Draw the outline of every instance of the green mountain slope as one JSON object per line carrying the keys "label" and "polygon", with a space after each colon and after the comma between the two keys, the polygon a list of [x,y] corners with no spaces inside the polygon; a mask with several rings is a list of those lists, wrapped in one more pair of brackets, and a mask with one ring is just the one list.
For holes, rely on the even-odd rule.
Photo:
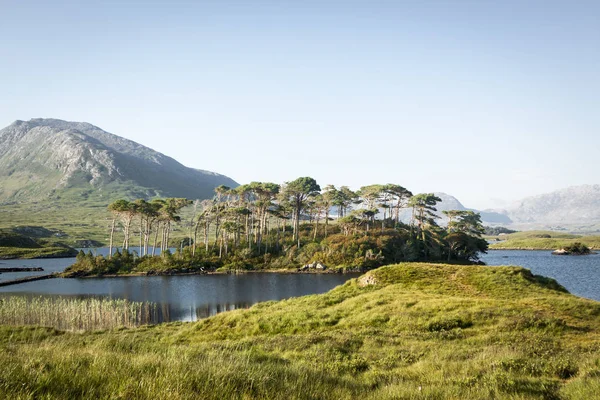
{"label": "green mountain slope", "polygon": [[212,197],[214,188],[220,185],[235,187],[238,183],[227,177],[213,172],[198,170],[186,167],[171,158],[137,143],[109,133],[91,124],[50,119],[33,119],[29,121],[18,121],[0,131],[0,218],[2,226],[19,225],[41,225],[62,229],[71,234],[78,229],[70,229],[68,225],[79,226],[88,234],[103,231],[105,227],[93,226],[106,217],[105,209],[109,203],[119,198],[183,197],[201,199]]}
{"label": "green mountain slope", "polygon": [[600,303],[570,295],[553,280],[535,276],[524,268],[438,265],[409,263],[380,268],[323,294],[259,304],[247,310],[232,311],[195,323],[181,323],[134,329],[89,333],[62,333],[50,329],[0,327],[0,362],[7,367],[0,370],[0,394],[10,398],[72,398],[83,397],[106,398],[179,399],[357,399],[594,399],[600,386]]}
{"label": "green mountain slope", "polygon": [[221,185],[237,186],[236,182],[225,176],[216,173],[188,168],[171,158],[139,144],[104,131],[90,124],[49,119],[34,119],[26,122],[18,121],[0,131],[0,201],[5,202],[57,199],[67,196],[70,191],[91,196],[97,193],[107,197],[114,193],[128,193],[132,196],[164,196],[196,198],[207,198],[212,196],[214,187]]}

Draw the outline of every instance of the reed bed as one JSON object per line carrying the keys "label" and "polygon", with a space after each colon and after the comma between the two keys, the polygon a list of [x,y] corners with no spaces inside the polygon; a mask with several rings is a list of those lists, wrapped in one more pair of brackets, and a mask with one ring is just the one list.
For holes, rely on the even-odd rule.
{"label": "reed bed", "polygon": [[158,319],[158,310],[156,304],[148,302],[135,302],[119,299],[88,298],[84,299],[59,297],[37,297],[12,296],[0,298],[0,325],[11,325],[15,326],[30,325],[52,327],[60,330],[81,331],[127,327],[133,327],[155,323]]}

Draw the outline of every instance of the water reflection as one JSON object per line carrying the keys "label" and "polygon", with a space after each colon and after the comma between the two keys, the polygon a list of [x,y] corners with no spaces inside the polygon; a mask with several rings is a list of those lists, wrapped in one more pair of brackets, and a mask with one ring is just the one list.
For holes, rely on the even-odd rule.
{"label": "water reflection", "polygon": [[192,321],[214,315],[220,312],[249,307],[259,302],[282,299],[326,292],[358,274],[299,274],[249,273],[251,274],[171,276],[153,276],[102,278],[56,279],[24,283],[0,288],[0,292],[12,295],[43,296],[97,296],[141,302],[151,302],[157,305],[158,313],[156,317],[157,322],[174,321]]}
{"label": "water reflection", "polygon": [[[54,279],[32,282],[0,288],[0,294],[36,296],[93,296],[143,302],[151,302],[157,305],[156,313],[152,315],[153,322],[179,321],[193,321],[211,316],[220,312],[249,307],[258,302],[283,299],[311,294],[324,293],[358,274],[297,274],[251,273],[236,275],[207,275],[61,279]],[[497,250],[483,256],[483,260],[490,265],[519,265],[531,269],[533,273],[554,278],[573,294],[593,299],[600,300],[600,255],[575,257],[561,256],[552,256],[549,251],[525,251]],[[16,260],[1,260],[2,267],[17,266],[42,267],[45,271],[36,274],[43,274],[63,270],[74,262],[73,258],[63,259]],[[24,276],[33,276],[35,272],[0,274],[0,280],[13,279]],[[98,249],[103,254],[108,249]]]}

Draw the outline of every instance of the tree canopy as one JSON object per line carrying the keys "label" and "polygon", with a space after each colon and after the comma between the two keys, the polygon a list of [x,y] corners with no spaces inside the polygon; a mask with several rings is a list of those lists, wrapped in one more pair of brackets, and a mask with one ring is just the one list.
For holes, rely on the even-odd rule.
{"label": "tree canopy", "polygon": [[[323,190],[313,177],[301,177],[280,185],[272,182],[253,182],[234,188],[218,186],[212,199],[192,201],[180,198],[117,200],[109,205],[108,209],[113,215],[110,240],[111,253],[118,222],[123,236],[123,252],[119,253],[119,263],[130,248],[130,235],[139,237],[139,257],[152,257],[159,248],[168,263],[186,259],[189,265],[205,265],[209,261],[215,265],[263,265],[284,267],[304,262],[315,261],[360,268],[373,267],[391,262],[423,260],[477,261],[479,253],[487,251],[487,242],[481,237],[484,231],[479,214],[472,211],[458,210],[442,211],[448,221],[445,228],[438,224],[440,217],[436,205],[442,200],[433,193],[414,194],[399,184],[377,184],[365,185],[355,192],[345,186],[325,185]],[[178,239],[180,256],[171,256],[169,251],[172,231],[186,223],[184,230],[187,236],[184,240]],[[401,221],[402,209],[410,209],[411,221]],[[192,204],[191,216],[182,219],[182,212]]]}

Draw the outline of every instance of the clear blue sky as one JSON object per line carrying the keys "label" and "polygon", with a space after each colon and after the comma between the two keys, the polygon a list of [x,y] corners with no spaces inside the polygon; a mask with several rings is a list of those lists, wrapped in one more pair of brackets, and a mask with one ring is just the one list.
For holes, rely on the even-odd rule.
{"label": "clear blue sky", "polygon": [[483,208],[502,206],[504,202],[572,185],[600,183],[600,1],[375,1],[60,1],[0,0],[0,125],[42,116],[90,123],[163,152],[188,166],[221,172],[242,183],[254,180],[281,182],[309,175],[323,184],[358,186],[374,183],[398,183],[415,192],[442,191],[456,196],[467,206]]}

